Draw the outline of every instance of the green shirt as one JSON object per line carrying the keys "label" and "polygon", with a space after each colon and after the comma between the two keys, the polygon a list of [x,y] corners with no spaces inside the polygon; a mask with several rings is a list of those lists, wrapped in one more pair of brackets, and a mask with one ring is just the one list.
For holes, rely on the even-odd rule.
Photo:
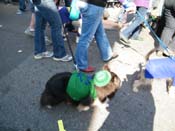
{"label": "green shirt", "polygon": [[77,71],[73,72],[71,77],[68,83],[67,90],[66,90],[69,95],[72,99],[76,101],[80,101],[80,100],[89,96],[94,99],[98,96],[97,95],[96,90],[92,81],[92,78],[91,78],[84,73],[82,72],[75,72]]}

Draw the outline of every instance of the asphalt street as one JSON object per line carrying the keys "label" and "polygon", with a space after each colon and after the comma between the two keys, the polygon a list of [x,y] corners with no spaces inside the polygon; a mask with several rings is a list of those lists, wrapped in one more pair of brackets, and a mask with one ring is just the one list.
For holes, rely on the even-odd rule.
{"label": "asphalt street", "polygon": [[[34,45],[33,38],[25,35],[24,31],[29,24],[31,13],[28,11],[21,15],[15,15],[19,5],[5,5],[4,3],[0,3],[0,65],[0,131],[59,131],[57,120],[62,120],[66,131],[145,131],[175,131],[175,103],[174,105],[175,98],[168,96],[166,89],[166,84],[165,79],[157,80],[153,80],[152,83],[143,83],[138,86],[138,84],[136,80],[140,70],[140,66],[145,64],[144,56],[154,47],[154,40],[150,35],[148,29],[144,29],[141,34],[144,38],[144,41],[132,41],[130,47],[126,47],[119,43],[119,32],[118,25],[112,21],[104,21],[105,29],[112,47],[115,52],[118,52],[119,57],[113,60],[109,64],[110,68],[121,78],[122,82],[121,89],[116,94],[113,100],[110,101],[108,110],[102,110],[97,108],[91,109],[86,112],[78,112],[78,110],[71,106],[63,103],[52,109],[47,109],[41,108],[39,102],[41,94],[45,87],[47,80],[56,73],[66,71],[74,71],[73,62],[56,62],[51,59],[34,60],[33,55],[33,51]],[[94,40],[89,49],[89,64],[95,66],[97,70],[100,70],[105,63],[101,60],[99,52]],[[75,34],[70,34],[70,41],[74,51],[76,46]],[[118,9],[110,11],[117,14]],[[52,46],[48,45],[47,48],[52,51]],[[69,52],[66,41],[64,42],[68,52]]]}

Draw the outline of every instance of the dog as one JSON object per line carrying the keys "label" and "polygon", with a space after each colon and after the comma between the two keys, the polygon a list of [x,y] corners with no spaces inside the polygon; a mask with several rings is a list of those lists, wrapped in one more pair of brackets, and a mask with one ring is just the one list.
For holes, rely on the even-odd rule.
{"label": "dog", "polygon": [[121,80],[120,79],[116,74],[109,69],[108,65],[106,65],[102,68],[105,70],[109,71],[109,72],[111,75],[111,79],[109,83],[105,86],[103,87],[99,87],[95,86],[95,87],[97,94],[97,98],[93,99],[89,96],[78,101],[73,100],[68,94],[66,91],[69,80],[72,74],[71,72],[66,72],[58,73],[51,77],[47,82],[44,90],[41,95],[40,102],[41,106],[44,107],[51,108],[58,105],[59,103],[63,102],[74,105],[78,108],[79,111],[85,111],[92,107],[104,104],[106,108],[109,105],[104,103],[113,98],[115,94],[120,87]]}
{"label": "dog", "polygon": [[166,58],[168,59],[168,56],[166,55],[163,56],[165,57],[156,58],[152,58],[153,53],[157,53],[157,48],[154,48],[148,52],[145,57],[146,67],[145,65],[144,70],[142,65],[140,65],[140,70],[137,75],[135,81],[133,83],[133,88],[135,92],[137,92],[139,87],[141,86],[145,86],[152,85],[153,80],[156,79],[165,78],[166,80],[166,88],[168,93],[170,94],[170,91],[173,85],[173,79],[170,74],[165,74],[170,72],[171,69],[168,70],[168,66],[166,66],[167,62],[169,66],[169,64]]}

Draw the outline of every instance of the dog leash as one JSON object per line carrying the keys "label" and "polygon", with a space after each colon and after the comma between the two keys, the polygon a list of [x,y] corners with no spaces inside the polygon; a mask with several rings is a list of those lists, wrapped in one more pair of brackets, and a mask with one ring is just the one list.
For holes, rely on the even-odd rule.
{"label": "dog leash", "polygon": [[166,50],[171,58],[173,57],[170,52],[169,53],[168,47],[156,34],[152,28],[142,15],[141,16],[140,12],[136,11],[136,13],[140,16],[143,21],[144,19],[144,22],[149,29],[157,40],[160,46],[165,50]]}
{"label": "dog leash", "polygon": [[78,66],[77,66],[74,54],[73,53],[70,43],[69,36],[68,37],[68,32],[67,32],[65,27],[63,23],[63,25],[64,33],[67,40],[68,46],[73,59],[74,66],[77,72],[79,72]]}

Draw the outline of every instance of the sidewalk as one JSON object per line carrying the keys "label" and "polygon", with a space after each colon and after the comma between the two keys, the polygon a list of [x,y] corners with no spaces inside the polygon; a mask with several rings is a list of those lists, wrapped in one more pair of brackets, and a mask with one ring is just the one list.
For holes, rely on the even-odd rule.
{"label": "sidewalk", "polygon": [[[33,59],[33,39],[24,35],[24,31],[29,23],[30,17],[30,12],[20,15],[22,16],[16,15],[17,5],[9,5],[7,6],[0,2],[0,26],[0,39],[1,43],[0,52],[0,60],[1,58],[0,69],[1,73],[0,78],[0,131],[58,131],[57,120],[63,120],[64,127],[66,131],[95,131],[97,128],[100,131],[175,131],[175,105],[174,103],[175,99],[168,96],[166,92],[165,80],[155,80],[152,82],[152,86],[148,84],[142,85],[137,88],[132,86],[137,77],[139,70],[139,65],[145,65],[144,57],[154,46],[154,40],[149,34],[149,30],[146,29],[141,33],[145,40],[141,42],[132,40],[131,47],[126,47],[120,44],[119,43],[119,31],[116,24],[110,21],[104,21],[107,34],[114,51],[119,52],[119,57],[110,62],[110,66],[113,71],[118,74],[122,81],[122,86],[112,101],[110,101],[108,111],[106,110],[92,109],[86,112],[78,112],[74,107],[64,104],[64,103],[51,110],[41,108],[39,104],[40,96],[44,88],[46,81],[57,72],[69,71],[73,71],[73,63],[71,62],[66,63],[56,62],[51,59],[43,59],[37,61]],[[101,59],[96,43],[93,42],[90,47],[89,52],[89,63],[98,69],[99,71],[104,64]],[[75,37],[70,36],[73,50],[75,50],[76,45],[75,42]],[[49,50],[53,47],[48,46]],[[21,53],[17,52],[22,49]],[[66,48],[68,44],[65,42]]]}

